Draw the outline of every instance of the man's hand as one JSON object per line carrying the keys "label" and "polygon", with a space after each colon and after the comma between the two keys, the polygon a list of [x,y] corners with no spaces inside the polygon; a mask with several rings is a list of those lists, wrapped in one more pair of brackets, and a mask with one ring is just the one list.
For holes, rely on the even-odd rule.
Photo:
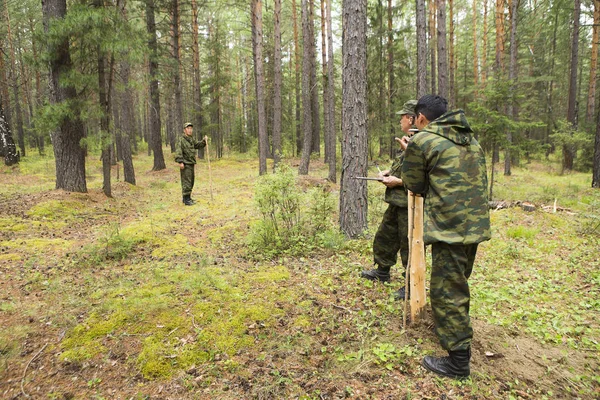
{"label": "man's hand", "polygon": [[208,142],[208,137],[206,134],[203,139],[207,144]]}
{"label": "man's hand", "polygon": [[400,139],[396,138],[402,150],[405,151],[407,147],[410,140],[410,137],[408,136],[404,136]]}
{"label": "man's hand", "polygon": [[383,177],[389,176],[390,171],[388,170],[384,170],[386,171],[381,171],[378,173],[378,177],[381,178],[385,178]]}
{"label": "man's hand", "polygon": [[401,179],[394,176],[384,176],[382,182],[386,187],[391,188],[392,188],[404,185]]}
{"label": "man's hand", "polygon": [[183,163],[179,163],[180,168],[182,171],[185,167],[185,164]]}

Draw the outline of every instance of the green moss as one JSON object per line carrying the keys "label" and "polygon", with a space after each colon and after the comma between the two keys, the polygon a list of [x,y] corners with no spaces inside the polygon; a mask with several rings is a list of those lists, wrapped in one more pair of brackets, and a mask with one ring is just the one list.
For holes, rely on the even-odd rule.
{"label": "green moss", "polygon": [[47,250],[51,250],[55,251],[69,249],[73,242],[61,239],[34,238],[30,239],[20,238],[22,239],[16,239],[0,242],[0,247],[5,247],[11,249],[35,254]]}
{"label": "green moss", "polygon": [[0,254],[0,262],[7,261],[20,261],[21,259],[21,255],[14,253],[7,253],[3,254]]}
{"label": "green moss", "polygon": [[66,200],[51,200],[39,203],[30,209],[26,214],[33,218],[56,220],[72,219],[85,213],[86,209],[86,205],[78,201]]}

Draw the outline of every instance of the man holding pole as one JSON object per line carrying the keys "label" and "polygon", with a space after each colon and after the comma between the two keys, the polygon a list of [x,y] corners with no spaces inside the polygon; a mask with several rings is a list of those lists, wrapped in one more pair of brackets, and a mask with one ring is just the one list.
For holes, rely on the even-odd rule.
{"label": "man holding pole", "polygon": [[426,356],[422,363],[425,368],[440,375],[461,379],[470,376],[471,343],[473,332],[469,314],[470,293],[468,279],[472,271],[478,244],[491,238],[488,204],[486,163],[483,151],[475,138],[462,110],[447,112],[447,100],[437,95],[426,95],[420,98],[415,108],[416,119],[415,123],[420,132],[407,146],[402,171],[402,176],[405,187],[413,192],[424,196],[424,243],[432,245],[432,266],[430,286],[430,298],[436,333],[443,348],[449,352],[449,357],[439,357]]}
{"label": "man holding pole", "polygon": [[203,140],[198,141],[193,138],[193,124],[189,123],[184,123],[184,132],[177,142],[175,156],[175,160],[179,165],[180,169],[183,203],[187,206],[195,204],[195,200],[191,199],[191,194],[193,189],[195,177],[195,167],[196,161],[195,150],[206,146],[207,142],[207,136],[204,136]]}
{"label": "man holding pole", "polygon": [[[408,231],[408,204],[407,193],[403,185],[400,173],[404,156],[403,152],[394,161],[389,171],[380,171],[379,177],[386,188],[384,201],[389,204],[378,229],[373,242],[373,248],[374,262],[377,268],[372,270],[362,271],[361,277],[371,280],[385,282],[390,281],[390,268],[396,264],[399,251],[404,272],[406,270],[409,254]],[[408,100],[396,114],[400,116],[401,130],[408,135],[415,119],[414,108],[417,103],[417,100]],[[405,288],[404,286],[393,295],[398,300],[405,300]],[[409,136],[405,136],[401,139],[395,139],[405,151]]]}

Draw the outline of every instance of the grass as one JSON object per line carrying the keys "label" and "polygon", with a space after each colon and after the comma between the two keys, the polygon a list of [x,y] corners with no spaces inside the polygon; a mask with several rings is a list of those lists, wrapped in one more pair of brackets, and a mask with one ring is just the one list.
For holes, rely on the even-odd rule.
{"label": "grass", "polygon": [[[212,161],[214,201],[210,200],[206,164],[197,165],[196,207],[184,207],[180,202],[180,188],[176,168],[151,173],[151,159],[142,154],[135,157],[137,187],[113,180],[113,199],[101,195],[101,166],[95,156],[87,158],[88,194],[70,194],[53,190],[53,159],[34,155],[26,157],[16,169],[0,168],[0,197],[4,202],[0,217],[0,279],[3,296],[0,300],[0,377],[19,382],[25,365],[44,341],[52,344],[31,367],[25,385],[38,385],[48,398],[116,398],[162,397],[165,391],[177,398],[380,398],[388,394],[400,398],[438,397],[451,393],[452,398],[596,397],[599,392],[600,318],[600,267],[597,255],[600,233],[593,223],[600,218],[600,191],[589,189],[590,174],[558,175],[556,165],[540,161],[524,168],[513,168],[513,176],[496,175],[495,199],[563,206],[570,212],[526,212],[518,208],[492,211],[493,239],[481,245],[471,283],[476,352],[472,378],[463,383],[437,378],[423,371],[418,365],[424,354],[440,354],[436,337],[427,325],[400,329],[404,307],[391,296],[402,282],[396,273],[390,286],[357,279],[358,273],[372,264],[371,240],[384,211],[382,185],[369,183],[369,228],[362,239],[349,241],[333,229],[317,224],[325,218],[313,204],[328,205],[333,198],[332,221],[336,221],[338,188],[333,185],[328,195],[316,181],[328,174],[324,165],[313,160],[311,173],[316,179],[301,180],[297,187],[304,215],[299,219],[314,237],[301,237],[292,245],[306,248],[277,251],[250,244],[251,231],[261,216],[254,199],[258,168],[256,160],[241,157]],[[498,367],[483,354],[490,349],[505,355]],[[48,377],[39,365],[56,365],[55,374]],[[6,390],[20,390],[12,383]]]}

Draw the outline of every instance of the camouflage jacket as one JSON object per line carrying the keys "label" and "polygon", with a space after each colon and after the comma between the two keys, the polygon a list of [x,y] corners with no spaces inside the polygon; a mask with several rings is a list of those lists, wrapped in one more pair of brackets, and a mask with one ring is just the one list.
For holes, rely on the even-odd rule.
{"label": "camouflage jacket", "polygon": [[462,110],[449,112],[431,122],[412,139],[405,152],[402,170],[402,179],[407,189],[425,196],[424,209],[425,216],[424,239],[426,244],[441,242],[452,244],[472,244],[491,239],[488,202],[486,163],[484,153],[477,141],[472,136],[472,131]]}
{"label": "camouflage jacket", "polygon": [[[407,207],[408,205],[407,193],[404,186],[400,186],[392,188],[386,188],[385,193],[384,201],[392,205],[400,207]],[[404,152],[396,157],[389,171],[389,175],[401,178],[401,170],[404,158]]]}
{"label": "camouflage jacket", "polygon": [[196,164],[195,150],[206,146],[205,140],[198,141],[192,137],[189,137],[184,134],[180,136],[176,144],[175,159],[176,163],[192,164]]}

